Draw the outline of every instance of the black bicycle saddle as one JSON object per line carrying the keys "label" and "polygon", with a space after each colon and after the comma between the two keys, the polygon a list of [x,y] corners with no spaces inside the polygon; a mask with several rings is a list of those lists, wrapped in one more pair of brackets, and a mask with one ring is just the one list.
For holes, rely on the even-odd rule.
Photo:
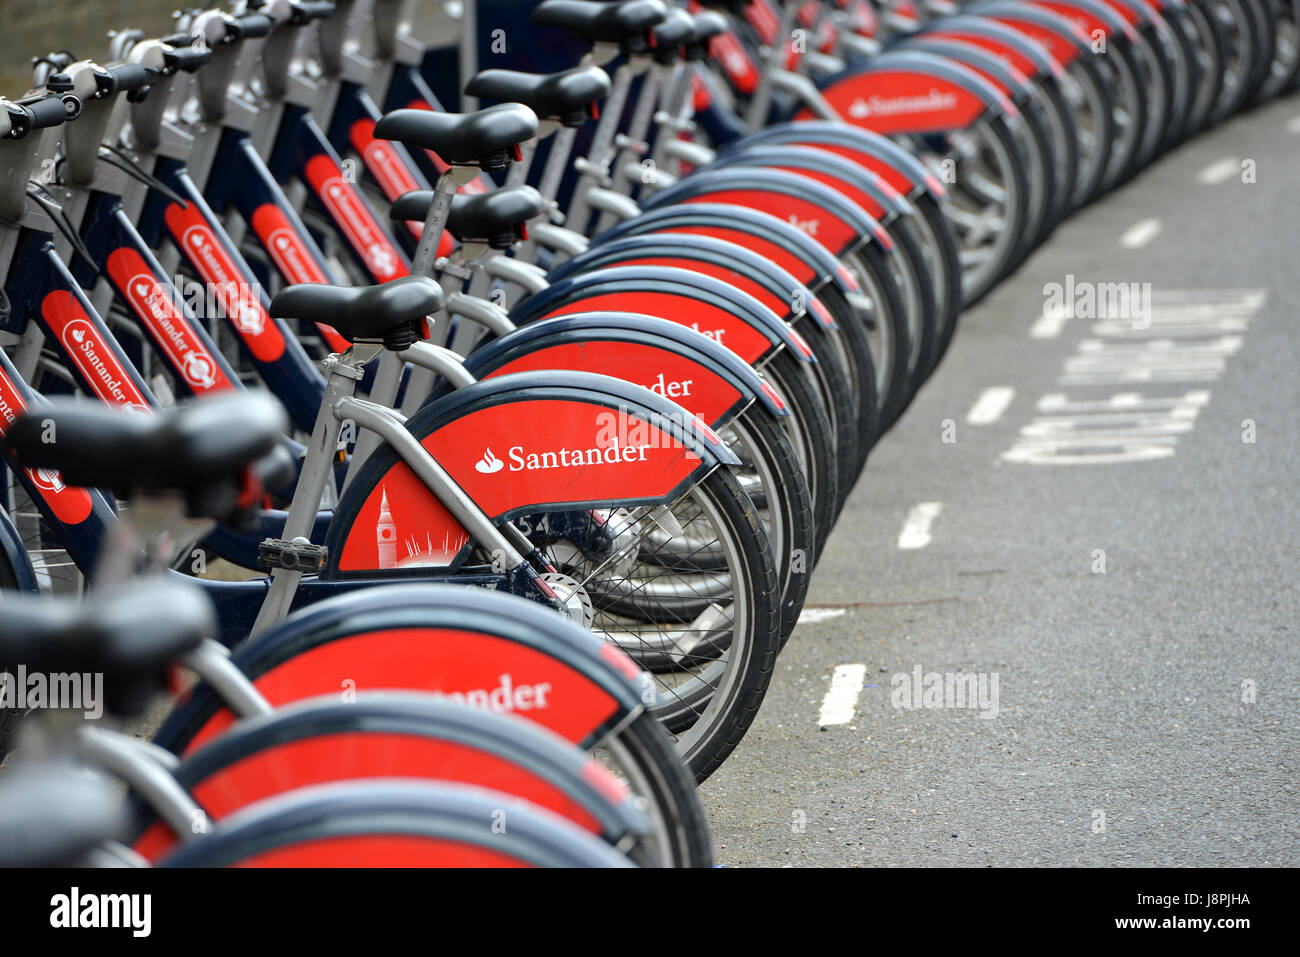
{"label": "black bicycle saddle", "polygon": [[607,43],[618,44],[624,53],[645,53],[651,48],[650,30],[668,17],[668,7],[660,0],[626,0],[616,3],[604,3],[591,0],[544,0],[532,11],[531,22],[536,25],[557,27],[577,34],[590,43]]}
{"label": "black bicycle saddle", "polygon": [[398,351],[408,348],[414,342],[428,337],[427,316],[442,310],[444,298],[442,289],[435,280],[422,276],[408,276],[373,286],[345,286],[322,284],[297,284],[281,290],[271,301],[270,313],[273,317],[308,320],[329,325],[351,341],[382,342],[386,348]]}
{"label": "black bicycle saddle", "polygon": [[14,595],[6,599],[0,621],[0,660],[9,671],[22,664],[29,673],[104,674],[103,687],[110,711],[120,715],[134,714],[153,692],[163,687],[166,667],[197,646],[216,630],[216,617],[211,602],[201,589],[181,579],[160,576],[107,589],[90,591],[85,598]]}
{"label": "black bicycle saddle", "polygon": [[100,404],[64,398],[33,407],[14,421],[2,440],[20,466],[58,470],[67,485],[109,489],[125,497],[133,492],[180,492],[190,498],[191,513],[224,519],[227,492],[244,488],[252,468],[277,450],[287,423],[283,407],[267,393],[251,392],[211,397],[150,414],[128,413]]}
{"label": "black bicycle saddle", "polygon": [[464,88],[466,94],[484,99],[520,103],[530,108],[539,118],[555,120],[568,127],[579,127],[591,116],[591,105],[607,96],[610,88],[610,78],[605,71],[594,65],[587,65],[549,74],[533,74],[501,69],[484,70],[475,75]]}
{"label": "black bicycle saddle", "polygon": [[537,135],[538,120],[534,112],[521,103],[505,103],[470,113],[449,113],[420,109],[397,109],[386,114],[375,124],[374,137],[396,141],[433,151],[449,165],[476,166],[490,172],[507,169],[512,159],[519,159],[519,145]]}
{"label": "black bicycle saddle", "polygon": [[0,868],[27,867],[83,866],[83,856],[99,845],[122,836],[127,822],[127,813],[120,795],[109,780],[101,774],[60,761],[48,761],[35,766],[23,767],[6,776],[5,787],[0,792]]}
{"label": "black bicycle saddle", "polygon": [[[545,205],[539,193],[530,186],[516,185],[501,188],[489,193],[469,195],[458,194],[453,197],[446,228],[461,242],[482,242],[494,249],[508,249],[518,240],[526,238],[525,224],[540,215]],[[405,193],[392,204],[391,215],[394,220],[424,220],[434,197],[431,189]]]}
{"label": "black bicycle saddle", "polygon": [[656,61],[665,64],[672,64],[681,54],[682,48],[693,39],[695,28],[694,18],[683,9],[674,8],[669,11],[667,18],[653,28],[654,46],[653,54]]}
{"label": "black bicycle saddle", "polygon": [[729,29],[729,23],[722,14],[709,10],[699,10],[693,16],[693,29],[691,37],[687,40],[685,53],[688,60],[705,60],[709,54],[709,41],[714,37],[723,33]]}

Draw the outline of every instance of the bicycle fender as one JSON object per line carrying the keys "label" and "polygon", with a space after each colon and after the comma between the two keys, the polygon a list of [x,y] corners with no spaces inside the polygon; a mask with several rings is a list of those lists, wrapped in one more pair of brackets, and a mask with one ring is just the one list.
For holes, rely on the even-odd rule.
{"label": "bicycle fender", "polygon": [[837,191],[856,204],[885,227],[897,217],[911,214],[914,210],[904,197],[878,174],[834,153],[812,147],[788,145],[782,147],[753,147],[743,150],[724,152],[709,168],[769,168],[783,170],[811,178]]}
{"label": "bicycle fender", "polygon": [[[1060,61],[1042,44],[1023,33],[996,20],[980,15],[962,14],[925,27],[914,36],[956,39],[978,47],[1005,59],[1009,64],[1028,76],[1045,75],[1059,78],[1064,75],[1064,64],[1069,61]],[[1077,49],[1072,49],[1072,54],[1077,55]]]}
{"label": "bicycle fender", "polygon": [[390,779],[340,782],[304,788],[252,805],[198,840],[187,841],[159,863],[160,867],[215,867],[241,865],[295,867],[318,867],[337,862],[345,855],[354,866],[394,866],[479,867],[527,864],[545,867],[633,867],[632,861],[604,842],[543,811],[531,808],[524,802],[510,802],[510,827],[498,833],[483,825],[501,812],[502,795],[462,785]]}
{"label": "bicycle fender", "polygon": [[[249,805],[291,789],[334,781],[379,778],[434,778],[499,790],[553,811],[612,844],[647,831],[648,821],[628,790],[605,769],[567,741],[531,723],[441,700],[441,695],[390,692],[365,692],[352,701],[341,701],[335,694],[307,699],[241,722],[190,754],[175,771],[175,778],[217,822]],[[134,849],[148,859],[157,861],[176,844],[176,834],[163,822],[143,813],[137,817]],[[524,690],[507,684],[513,693]]]}
{"label": "bicycle fender", "polygon": [[577,314],[531,323],[474,351],[466,362],[466,369],[479,380],[513,372],[549,369],[579,369],[627,379],[678,402],[717,430],[756,399],[774,416],[790,414],[779,394],[751,367],[726,348],[683,326],[653,317],[626,313],[595,312]]}
{"label": "bicycle fender", "polygon": [[578,312],[603,311],[629,312],[659,317],[687,326],[735,352],[744,361],[753,364],[785,345],[799,358],[813,362],[812,351],[800,335],[781,321],[778,316],[746,293],[716,279],[685,269],[645,266],[621,266],[582,273],[552,285],[549,289],[521,301],[510,314],[517,325]]}
{"label": "bicycle fender", "polygon": [[899,192],[910,197],[920,190],[926,190],[939,202],[947,194],[940,181],[907,149],[880,133],[841,122],[808,119],[803,121],[778,124],[750,135],[734,144],[737,148],[748,146],[777,146],[789,144],[806,145],[831,151],[860,164],[879,175]]}
{"label": "bicycle fender", "polygon": [[[296,612],[282,622],[236,647],[231,658],[274,706],[340,690],[340,674],[353,678],[359,688],[383,689],[417,687],[469,697],[474,690],[499,687],[502,674],[509,674],[514,687],[550,685],[551,692],[541,701],[535,695],[526,709],[516,697],[496,704],[541,725],[579,745],[591,745],[641,707],[646,680],[638,666],[618,648],[569,623],[541,605],[486,589],[418,583],[388,583],[328,598]],[[234,721],[210,689],[201,684],[167,719],[153,741],[177,754],[187,753],[226,730]]]}
{"label": "bicycle fender", "polygon": [[834,316],[813,296],[810,290],[779,265],[736,243],[712,237],[667,233],[626,237],[596,246],[553,269],[548,276],[553,282],[589,268],[606,268],[617,265],[663,266],[693,270],[727,283],[748,293],[787,322],[795,322],[807,314],[824,329],[835,328]]}
{"label": "bicycle fender", "polygon": [[1043,46],[1059,63],[1068,66],[1089,49],[1090,38],[1088,32],[1065,17],[1056,15],[1042,8],[1001,0],[992,0],[972,9],[970,15],[985,18],[991,22],[1005,26]]}
{"label": "bicycle fender", "polygon": [[[1019,113],[1010,100],[973,72],[951,61],[929,54],[893,48],[879,54],[866,63],[824,80],[821,93],[846,122],[887,134],[922,134],[968,128],[991,112],[1012,117]],[[803,107],[795,117],[813,117],[812,113]]]}
{"label": "bicycle fender", "polygon": [[1028,5],[1054,14],[1090,37],[1099,29],[1108,37],[1118,33],[1130,41],[1136,40],[1137,34],[1132,25],[1113,7],[1098,0],[1024,0]]}
{"label": "bicycle fender", "polygon": [[[576,371],[519,372],[467,386],[421,408],[406,425],[464,492],[498,524],[529,513],[667,503],[718,465],[737,465],[738,460],[709,427],[672,402],[640,386],[611,377]],[[348,578],[381,570],[413,574],[461,563],[470,550],[469,533],[399,457],[386,445],[369,458],[341,498],[327,539],[328,557],[322,578]],[[398,545],[408,553],[398,560]]]}
{"label": "bicycle fender", "polygon": [[664,232],[714,237],[742,245],[781,267],[816,293],[830,282],[846,294],[858,291],[856,280],[825,247],[791,225],[762,210],[720,203],[699,202],[644,211],[640,216],[623,222],[596,237],[590,249],[628,237]]}
{"label": "bicycle fender", "polygon": [[800,175],[773,169],[712,169],[696,172],[674,186],[657,193],[646,205],[647,210],[674,203],[717,202],[766,210],[810,236],[836,255],[842,255],[865,241],[876,241],[886,249],[892,248],[892,240],[881,226],[864,211],[827,186]]}
{"label": "bicycle fender", "polygon": [[1004,95],[1011,98],[1029,95],[1030,87],[1029,76],[991,52],[967,43],[960,38],[948,38],[925,35],[907,38],[904,43],[907,49],[930,53],[966,67],[992,84]]}

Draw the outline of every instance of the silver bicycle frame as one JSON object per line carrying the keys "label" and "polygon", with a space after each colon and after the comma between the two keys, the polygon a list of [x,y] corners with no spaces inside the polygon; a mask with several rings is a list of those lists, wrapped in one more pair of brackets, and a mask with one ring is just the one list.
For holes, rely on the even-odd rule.
{"label": "silver bicycle frame", "polygon": [[[332,468],[338,440],[344,421],[377,435],[387,443],[482,547],[505,559],[506,566],[513,569],[526,563],[523,552],[503,533],[406,428],[404,416],[390,408],[355,397],[356,382],[363,376],[363,366],[379,353],[380,344],[357,343],[342,355],[332,354],[321,363],[326,376],[325,393],[282,533],[284,540],[309,539]],[[251,632],[254,636],[284,618],[290,609],[303,573],[283,568],[272,570],[270,587]],[[446,355],[438,354],[438,362],[450,361]],[[427,350],[417,351],[422,358]]]}

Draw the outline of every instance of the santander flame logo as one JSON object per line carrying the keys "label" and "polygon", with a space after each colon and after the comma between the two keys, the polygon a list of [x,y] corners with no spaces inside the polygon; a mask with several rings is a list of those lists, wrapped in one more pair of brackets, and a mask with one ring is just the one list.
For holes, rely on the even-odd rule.
{"label": "santander flame logo", "polygon": [[475,467],[478,472],[485,474],[491,474],[501,470],[504,467],[504,463],[494,455],[490,448],[487,448],[481,460],[475,463]]}
{"label": "santander flame logo", "polygon": [[63,482],[58,471],[45,468],[40,468],[27,471],[38,487],[53,492],[61,492],[67,487]]}

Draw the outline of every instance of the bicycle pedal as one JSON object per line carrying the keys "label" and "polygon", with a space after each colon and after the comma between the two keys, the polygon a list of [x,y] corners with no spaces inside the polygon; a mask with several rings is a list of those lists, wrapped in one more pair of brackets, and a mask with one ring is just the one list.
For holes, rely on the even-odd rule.
{"label": "bicycle pedal", "polygon": [[269,570],[282,569],[307,573],[320,573],[324,568],[329,550],[324,546],[312,544],[302,539],[296,539],[291,541],[267,538],[258,544],[258,564]]}

